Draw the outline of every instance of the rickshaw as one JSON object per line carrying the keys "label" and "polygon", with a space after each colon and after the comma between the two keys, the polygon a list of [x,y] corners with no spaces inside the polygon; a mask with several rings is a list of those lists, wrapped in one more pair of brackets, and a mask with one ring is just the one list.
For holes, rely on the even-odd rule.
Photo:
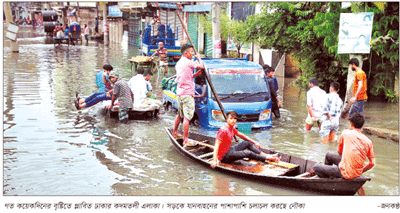
{"label": "rickshaw", "polygon": [[82,45],[82,43],[81,28],[79,24],[80,23],[74,22],[70,24],[69,29],[69,33],[68,37],[70,38],[70,42],[74,45],[75,44],[74,41],[80,41]]}

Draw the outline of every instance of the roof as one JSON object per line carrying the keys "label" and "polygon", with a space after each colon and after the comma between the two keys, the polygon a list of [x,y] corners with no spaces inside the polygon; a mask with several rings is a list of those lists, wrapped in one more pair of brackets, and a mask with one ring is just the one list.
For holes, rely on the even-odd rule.
{"label": "roof", "polygon": [[206,67],[207,68],[258,68],[262,69],[262,66],[254,62],[249,61],[242,59],[212,59],[204,58],[202,60]]}

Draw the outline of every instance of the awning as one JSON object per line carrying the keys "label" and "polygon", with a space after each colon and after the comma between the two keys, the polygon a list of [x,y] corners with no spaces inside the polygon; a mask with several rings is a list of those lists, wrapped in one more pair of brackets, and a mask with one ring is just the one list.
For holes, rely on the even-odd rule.
{"label": "awning", "polygon": [[184,12],[210,12],[211,10],[211,4],[203,4],[201,5],[185,5],[183,11]]}

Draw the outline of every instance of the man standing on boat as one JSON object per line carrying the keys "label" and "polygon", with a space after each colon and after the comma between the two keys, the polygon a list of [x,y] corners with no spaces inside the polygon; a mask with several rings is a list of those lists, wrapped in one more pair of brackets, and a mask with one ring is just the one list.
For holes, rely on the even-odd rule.
{"label": "man standing on boat", "polygon": [[309,81],[309,85],[310,89],[307,93],[307,101],[308,115],[305,122],[305,127],[306,131],[309,131],[315,123],[317,123],[320,129],[321,123],[320,119],[321,119],[323,108],[326,92],[318,87],[319,81],[315,78],[311,78]]}
{"label": "man standing on boat", "polygon": [[[227,114],[227,125],[223,127],[218,131],[217,136],[215,143],[213,160],[210,167],[215,168],[220,162],[224,163],[228,163],[245,158],[249,158],[255,160],[263,162],[273,161],[274,162],[279,162],[280,158],[277,154],[271,155],[264,153],[260,150],[260,146],[257,142],[245,135],[239,132],[235,127],[237,120],[237,113],[230,110]],[[231,147],[232,138],[236,135],[245,140],[237,145]]]}
{"label": "man standing on boat", "polygon": [[[183,138],[183,145],[195,145],[194,142],[188,139],[189,125],[190,120],[193,118],[195,107],[194,94],[195,96],[195,85],[193,79],[201,74],[201,70],[204,66],[199,53],[195,56],[198,61],[194,62],[192,60],[194,53],[194,47],[188,44],[184,44],[181,48],[182,57],[177,63],[175,67],[177,75],[177,83],[178,81],[177,90],[178,114],[175,120],[173,135],[176,138]],[[183,136],[179,135],[177,130],[181,122],[181,118],[183,118]],[[194,68],[198,70],[194,75],[193,73]]]}
{"label": "man standing on boat", "polygon": [[[356,112],[349,118],[350,122],[351,130],[343,130],[343,131],[338,141],[338,148],[337,152],[328,152],[325,157],[325,164],[318,163],[312,168],[315,174],[322,178],[332,177],[350,179],[358,177],[363,173],[369,170],[375,166],[375,158],[373,145],[372,141],[361,132],[362,127],[364,123],[364,116],[360,113]],[[364,164],[367,157],[369,162],[365,167]]]}

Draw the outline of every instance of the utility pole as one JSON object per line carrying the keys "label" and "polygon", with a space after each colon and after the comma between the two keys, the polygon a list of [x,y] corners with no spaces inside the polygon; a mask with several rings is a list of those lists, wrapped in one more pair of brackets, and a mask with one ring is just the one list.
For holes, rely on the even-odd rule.
{"label": "utility pole", "polygon": [[219,3],[217,2],[212,5],[212,28],[213,48],[213,57],[216,58],[221,58],[221,24],[220,17],[221,7]]}
{"label": "utility pole", "polygon": [[107,46],[108,46],[109,42],[109,37],[107,21],[107,4],[103,2],[103,8],[102,6],[103,12],[103,16],[104,32],[104,45]]}
{"label": "utility pole", "polygon": [[[11,22],[12,24],[13,22],[12,13],[11,9],[10,2],[4,2],[4,7],[6,18],[7,28]],[[11,47],[12,52],[19,53],[19,46],[17,40],[14,40],[16,41],[10,39]]]}

